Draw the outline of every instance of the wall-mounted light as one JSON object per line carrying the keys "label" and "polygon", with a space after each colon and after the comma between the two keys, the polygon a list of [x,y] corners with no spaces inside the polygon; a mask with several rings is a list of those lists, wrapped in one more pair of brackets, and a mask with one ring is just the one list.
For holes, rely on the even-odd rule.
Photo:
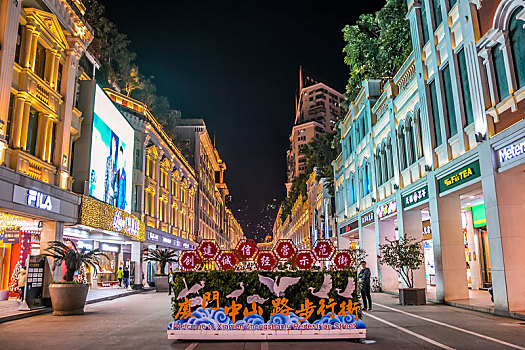
{"label": "wall-mounted light", "polygon": [[399,185],[398,184],[394,184],[393,188],[396,190],[400,189],[399,188]]}
{"label": "wall-mounted light", "polygon": [[426,164],[425,165],[425,171],[430,172],[428,171],[432,171],[432,167],[430,165]]}
{"label": "wall-mounted light", "polygon": [[372,198],[372,202],[375,203],[376,201],[376,199],[374,198]]}
{"label": "wall-mounted light", "polygon": [[477,132],[475,135],[475,139],[477,143],[482,143],[486,138],[486,134],[480,133],[482,132]]}

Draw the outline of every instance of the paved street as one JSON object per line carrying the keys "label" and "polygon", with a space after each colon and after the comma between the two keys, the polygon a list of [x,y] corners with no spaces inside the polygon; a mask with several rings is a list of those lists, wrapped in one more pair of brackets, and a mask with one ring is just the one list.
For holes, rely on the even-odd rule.
{"label": "paved street", "polygon": [[13,350],[20,349],[54,349],[67,347],[69,349],[144,349],[217,350],[221,349],[234,350],[267,350],[296,348],[303,349],[348,349],[353,348],[382,349],[525,349],[525,322],[478,313],[442,305],[430,305],[418,307],[402,307],[396,304],[396,300],[393,296],[384,294],[374,294],[374,311],[364,316],[368,329],[368,339],[376,341],[375,345],[355,342],[332,341],[328,342],[315,341],[301,342],[241,342],[180,342],[168,340],[166,334],[166,326],[170,319],[169,298],[164,294],[150,292],[85,306],[87,313],[83,316],[58,317],[48,314],[10,322],[0,325],[0,348]]}

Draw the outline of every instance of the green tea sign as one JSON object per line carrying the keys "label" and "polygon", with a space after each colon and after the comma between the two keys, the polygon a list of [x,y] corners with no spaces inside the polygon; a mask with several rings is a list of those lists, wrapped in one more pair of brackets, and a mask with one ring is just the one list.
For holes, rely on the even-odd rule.
{"label": "green tea sign", "polygon": [[481,176],[479,161],[474,162],[461,168],[438,180],[440,193],[444,192],[477,178]]}

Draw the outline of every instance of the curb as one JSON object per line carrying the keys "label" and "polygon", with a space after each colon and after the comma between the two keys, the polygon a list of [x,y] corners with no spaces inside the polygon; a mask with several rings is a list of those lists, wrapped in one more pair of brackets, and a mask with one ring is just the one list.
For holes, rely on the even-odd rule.
{"label": "curb", "polygon": [[[38,309],[24,312],[20,312],[20,313],[3,317],[0,317],[0,324],[21,319],[27,318],[44,314],[51,313],[54,311],[51,307],[46,307],[44,308]],[[112,300],[132,295],[136,294],[149,292],[155,289],[146,289],[129,291],[124,293],[95,299],[87,300],[86,305],[92,304],[100,302]]]}

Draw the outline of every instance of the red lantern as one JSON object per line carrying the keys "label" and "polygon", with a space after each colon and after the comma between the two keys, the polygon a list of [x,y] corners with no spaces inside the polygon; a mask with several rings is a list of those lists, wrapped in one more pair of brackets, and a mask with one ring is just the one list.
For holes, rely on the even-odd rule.
{"label": "red lantern", "polygon": [[255,259],[255,261],[259,270],[264,271],[269,271],[273,270],[276,265],[278,260],[272,251],[259,251]]}
{"label": "red lantern", "polygon": [[219,250],[217,245],[214,240],[202,240],[199,245],[197,249],[197,250],[200,254],[202,256],[203,260],[207,260],[214,259],[216,256]]}
{"label": "red lantern", "polygon": [[295,255],[297,251],[297,249],[291,240],[279,240],[274,248],[274,252],[276,257],[281,260],[292,260]]}
{"label": "red lantern", "polygon": [[346,250],[342,250],[337,252],[334,256],[333,260],[334,264],[337,268],[338,269],[342,269],[346,268],[350,266],[352,262],[352,258],[350,252]]}
{"label": "red lantern", "polygon": [[183,251],[180,256],[179,263],[180,266],[182,270],[188,271],[192,271],[196,269],[200,264],[201,260],[197,252],[198,251],[190,250],[186,250],[188,251]]}
{"label": "red lantern", "polygon": [[246,239],[248,240],[244,240],[240,241],[236,248],[236,253],[240,260],[248,260],[253,258],[257,253],[258,249],[255,243],[252,239]]}
{"label": "red lantern", "polygon": [[330,241],[328,240],[318,240],[315,245],[314,250],[317,260],[330,260],[331,257],[334,251],[334,249]]}
{"label": "red lantern", "polygon": [[218,255],[216,259],[217,264],[221,270],[233,270],[237,264],[238,261],[236,255],[233,251],[221,251]]}
{"label": "red lantern", "polygon": [[298,253],[295,258],[295,263],[300,270],[307,270],[311,269],[315,261],[315,257],[311,250],[303,250]]}

